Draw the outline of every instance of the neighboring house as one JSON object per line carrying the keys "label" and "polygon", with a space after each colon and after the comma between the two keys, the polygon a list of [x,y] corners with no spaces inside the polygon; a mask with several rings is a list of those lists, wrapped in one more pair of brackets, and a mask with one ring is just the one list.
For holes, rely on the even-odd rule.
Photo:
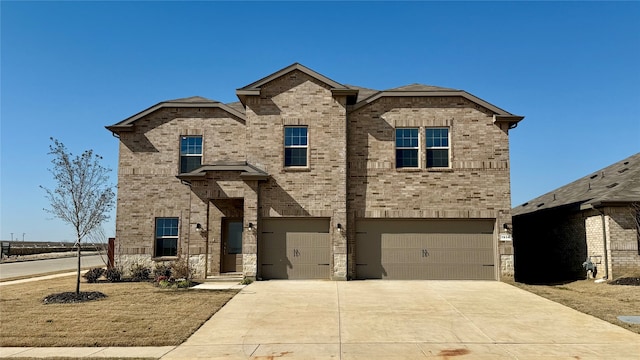
{"label": "neighboring house", "polygon": [[517,281],[532,282],[560,281],[586,278],[586,271],[583,265],[588,260],[597,267],[596,277],[610,279],[633,275],[640,276],[640,238],[638,226],[640,203],[640,152],[628,158],[525,203],[513,209],[513,230],[515,253],[515,277]]}
{"label": "neighboring house", "polygon": [[116,230],[116,262],[126,270],[135,261],[151,264],[188,257],[198,277],[232,273],[260,279],[499,279],[502,274],[513,275],[513,254],[510,236],[503,234],[510,220],[509,131],[524,117],[511,114],[464,91],[416,84],[383,91],[344,85],[296,63],[235,91],[241,102],[226,104],[199,96],[162,102],[107,128],[120,138]]}

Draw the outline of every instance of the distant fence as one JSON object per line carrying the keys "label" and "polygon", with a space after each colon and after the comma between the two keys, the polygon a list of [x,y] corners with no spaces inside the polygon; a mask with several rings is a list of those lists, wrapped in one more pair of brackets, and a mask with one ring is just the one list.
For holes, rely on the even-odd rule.
{"label": "distant fence", "polygon": [[[74,243],[68,242],[33,242],[11,241],[2,241],[2,254],[6,256],[15,256],[30,255],[46,253],[62,252],[77,251],[77,249],[74,245]],[[107,244],[99,243],[81,243],[82,251],[103,251],[107,249]]]}

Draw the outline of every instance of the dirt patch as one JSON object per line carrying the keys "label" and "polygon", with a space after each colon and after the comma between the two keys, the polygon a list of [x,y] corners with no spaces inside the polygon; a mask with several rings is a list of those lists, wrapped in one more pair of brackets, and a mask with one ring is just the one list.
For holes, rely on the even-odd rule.
{"label": "dirt patch", "polygon": [[622,278],[611,281],[609,284],[614,285],[625,285],[636,286],[640,286],[640,277],[624,277],[626,278]]}
{"label": "dirt patch", "polygon": [[43,299],[43,304],[66,304],[84,302],[98,300],[107,297],[106,295],[101,292],[97,291],[93,291],[89,292],[81,292],[77,293],[73,292],[65,292],[53,294],[48,296]]}

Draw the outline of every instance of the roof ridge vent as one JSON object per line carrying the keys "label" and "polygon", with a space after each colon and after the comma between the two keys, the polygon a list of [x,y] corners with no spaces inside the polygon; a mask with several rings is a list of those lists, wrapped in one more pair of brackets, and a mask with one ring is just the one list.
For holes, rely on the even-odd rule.
{"label": "roof ridge vent", "polygon": [[595,174],[591,176],[590,179],[594,179],[599,176],[598,175],[598,174]]}
{"label": "roof ridge vent", "polygon": [[611,184],[606,186],[606,187],[610,189],[618,185],[620,183],[615,182]]}

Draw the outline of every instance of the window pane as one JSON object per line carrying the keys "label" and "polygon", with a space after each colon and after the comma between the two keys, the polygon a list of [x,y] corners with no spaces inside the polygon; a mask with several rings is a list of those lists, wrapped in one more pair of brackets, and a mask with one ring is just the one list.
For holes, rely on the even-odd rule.
{"label": "window pane", "polygon": [[436,129],[426,129],[426,147],[448,147],[448,129],[444,128],[438,128]]}
{"label": "window pane", "polygon": [[449,153],[448,149],[427,149],[427,167],[448,167],[449,165],[448,161]]}
{"label": "window pane", "polygon": [[171,236],[178,236],[178,218],[156,218],[156,237]]}
{"label": "window pane", "polygon": [[201,166],[201,156],[182,156],[180,160],[180,167],[181,165],[180,172],[182,173],[186,173],[194,170]]}
{"label": "window pane", "polygon": [[229,222],[228,225],[228,241],[227,246],[228,244],[227,254],[242,254],[242,244],[243,222]]}
{"label": "window pane", "polygon": [[418,149],[396,149],[396,168],[411,167],[418,167]]}
{"label": "window pane", "polygon": [[307,166],[307,148],[285,148],[285,166]]}
{"label": "window pane", "polygon": [[156,240],[156,244],[155,255],[156,257],[167,256],[177,256],[177,239],[173,238],[161,238]]}
{"label": "window pane", "polygon": [[202,136],[183,136],[181,139],[181,145],[180,147],[181,151],[181,155],[192,154],[197,154],[202,155]]}
{"label": "window pane", "polygon": [[418,129],[410,128],[400,128],[396,130],[396,147],[418,147]]}

